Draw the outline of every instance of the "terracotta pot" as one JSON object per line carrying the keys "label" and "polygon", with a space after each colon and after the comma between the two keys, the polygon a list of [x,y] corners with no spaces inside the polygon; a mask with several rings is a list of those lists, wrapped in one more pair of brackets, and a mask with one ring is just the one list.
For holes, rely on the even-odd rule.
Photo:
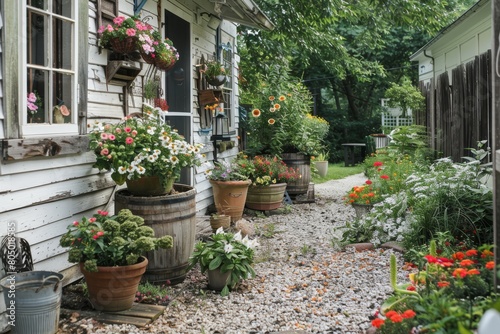
{"label": "terracotta pot", "polygon": [[221,272],[220,268],[219,268],[212,270],[208,270],[208,288],[212,290],[221,291],[226,285],[230,277],[232,271],[230,270],[224,273]]}
{"label": "terracotta pot", "polygon": [[224,84],[227,80],[227,79],[226,75],[217,75],[219,76],[211,77],[206,77],[206,79],[207,83],[213,86],[220,86]]}
{"label": "terracotta pot", "polygon": [[109,41],[112,49],[115,53],[125,54],[130,53],[136,50],[137,50],[137,37],[131,36],[125,38],[120,40],[119,38],[110,39]]}
{"label": "terracotta pot", "polygon": [[219,181],[209,180],[212,186],[214,198],[214,202],[218,213],[231,216],[231,222],[235,222],[241,219],[243,213],[249,185],[251,184],[251,180],[243,181]]}
{"label": "terracotta pot", "polygon": [[98,272],[89,272],[84,269],[83,263],[80,263],[80,269],[85,278],[87,285],[91,303],[96,310],[107,312],[121,311],[129,309],[132,307],[141,278],[145,271],[148,261],[145,257],[141,257],[138,263],[133,265],[112,267],[98,267]]}
{"label": "terracotta pot", "polygon": [[138,196],[158,196],[167,194],[171,192],[172,190],[175,179],[173,178],[168,179],[166,183],[163,185],[161,178],[157,176],[144,176],[139,179],[135,180],[126,180],[127,188],[131,195]]}
{"label": "terracotta pot", "polygon": [[263,211],[274,210],[281,207],[283,201],[284,195],[287,185],[286,183],[280,183],[278,184],[273,184],[266,186],[257,186],[251,185],[248,190],[247,198],[245,206],[250,209]]}
{"label": "terracotta pot", "polygon": [[219,214],[216,216],[211,216],[210,219],[210,224],[214,232],[221,227],[224,229],[228,229],[230,226],[231,221],[231,217],[227,215],[219,215]]}

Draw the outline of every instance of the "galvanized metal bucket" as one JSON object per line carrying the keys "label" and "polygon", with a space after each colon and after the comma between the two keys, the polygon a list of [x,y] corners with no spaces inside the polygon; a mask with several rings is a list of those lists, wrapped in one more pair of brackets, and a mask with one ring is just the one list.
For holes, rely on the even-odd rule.
{"label": "galvanized metal bucket", "polygon": [[58,331],[58,327],[60,310],[62,293],[62,285],[61,281],[64,275],[54,272],[44,271],[29,271],[6,276],[0,280],[0,284],[3,290],[4,299],[6,304],[7,316],[12,333],[26,334],[26,333],[49,334],[53,334]]}

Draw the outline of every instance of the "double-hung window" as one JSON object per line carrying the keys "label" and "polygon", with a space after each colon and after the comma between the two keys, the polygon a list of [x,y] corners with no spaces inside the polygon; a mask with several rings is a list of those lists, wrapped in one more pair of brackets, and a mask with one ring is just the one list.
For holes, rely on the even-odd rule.
{"label": "double-hung window", "polygon": [[3,17],[2,38],[2,67],[4,120],[0,119],[0,125],[5,129],[2,142],[2,160],[16,160],[42,156],[78,153],[86,150],[86,130],[87,84],[89,37],[89,0],[20,0],[0,2]]}
{"label": "double-hung window", "polygon": [[77,67],[79,54],[78,35],[78,1],[70,0],[25,0],[25,4],[21,10],[20,27],[22,39],[20,43],[22,49],[20,54],[21,62],[21,77],[25,77],[24,87],[20,87],[20,101],[21,134],[23,138],[51,134],[78,134],[78,74]]}

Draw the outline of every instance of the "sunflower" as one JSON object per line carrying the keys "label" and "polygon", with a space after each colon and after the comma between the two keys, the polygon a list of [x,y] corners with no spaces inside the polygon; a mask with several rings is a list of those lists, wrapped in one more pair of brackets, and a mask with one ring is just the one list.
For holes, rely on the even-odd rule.
{"label": "sunflower", "polygon": [[268,120],[268,124],[273,125],[275,123],[275,119],[271,118]]}
{"label": "sunflower", "polygon": [[255,117],[259,117],[261,115],[261,111],[258,109],[253,109],[252,111],[252,115]]}

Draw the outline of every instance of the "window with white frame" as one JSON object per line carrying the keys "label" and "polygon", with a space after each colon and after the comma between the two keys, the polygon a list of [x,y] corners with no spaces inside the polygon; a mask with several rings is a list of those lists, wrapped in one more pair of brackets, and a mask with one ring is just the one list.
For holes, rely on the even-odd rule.
{"label": "window with white frame", "polygon": [[70,0],[24,0],[20,15],[20,25],[22,40],[20,53],[22,61],[22,76],[26,79],[20,81],[25,83],[24,87],[20,87],[20,104],[21,133],[23,137],[30,137],[51,134],[65,135],[78,133],[77,91],[78,79],[78,73],[77,69],[79,56],[77,39],[78,33],[78,1]]}

